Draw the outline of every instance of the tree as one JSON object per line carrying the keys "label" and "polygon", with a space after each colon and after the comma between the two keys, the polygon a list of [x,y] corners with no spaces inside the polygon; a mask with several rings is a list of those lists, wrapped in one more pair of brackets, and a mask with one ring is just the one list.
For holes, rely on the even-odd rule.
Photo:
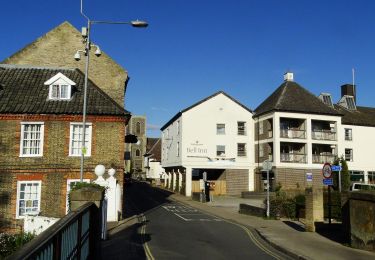
{"label": "tree", "polygon": [[[333,164],[334,165],[341,165],[342,168],[341,173],[341,185],[342,191],[348,191],[350,187],[350,176],[347,163],[344,157],[342,156],[337,158],[336,158]],[[339,184],[338,186],[339,180],[338,182],[339,176],[339,172],[333,172],[333,181],[334,185],[333,186],[335,190],[339,190]]]}

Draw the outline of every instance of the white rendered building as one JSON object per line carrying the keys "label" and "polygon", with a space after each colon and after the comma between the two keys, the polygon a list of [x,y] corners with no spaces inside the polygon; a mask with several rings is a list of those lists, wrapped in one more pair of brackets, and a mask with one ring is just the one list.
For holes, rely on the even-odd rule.
{"label": "white rendered building", "polygon": [[253,124],[252,111],[225,93],[220,91],[181,111],[162,127],[162,165],[168,176],[167,185],[177,191],[184,189],[187,196],[191,196],[191,192],[199,192],[202,187],[200,180],[206,174],[209,181],[215,182],[214,194],[238,195],[243,191],[254,191],[254,159]]}

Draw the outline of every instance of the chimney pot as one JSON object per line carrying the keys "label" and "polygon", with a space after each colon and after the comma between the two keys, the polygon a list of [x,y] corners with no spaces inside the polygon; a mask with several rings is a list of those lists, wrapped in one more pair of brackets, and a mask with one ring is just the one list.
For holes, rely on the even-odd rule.
{"label": "chimney pot", "polygon": [[286,72],[284,75],[284,81],[293,81],[294,80],[294,76],[292,72]]}

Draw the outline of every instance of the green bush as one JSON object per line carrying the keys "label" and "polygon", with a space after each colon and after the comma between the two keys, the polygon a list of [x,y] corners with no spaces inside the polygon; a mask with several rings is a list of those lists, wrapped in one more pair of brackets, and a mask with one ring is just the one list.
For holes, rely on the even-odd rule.
{"label": "green bush", "polygon": [[[299,217],[299,210],[305,208],[305,195],[301,194],[293,197],[291,198],[288,197],[286,192],[281,190],[280,190],[276,193],[276,197],[270,198],[270,217],[273,218],[286,217],[291,219],[295,219]],[[265,199],[264,204],[266,205],[267,201]]]}
{"label": "green bush", "polygon": [[0,233],[0,258],[4,258],[10,255],[16,251],[20,248],[25,244],[33,239],[35,236],[34,234],[28,233],[12,234]]}

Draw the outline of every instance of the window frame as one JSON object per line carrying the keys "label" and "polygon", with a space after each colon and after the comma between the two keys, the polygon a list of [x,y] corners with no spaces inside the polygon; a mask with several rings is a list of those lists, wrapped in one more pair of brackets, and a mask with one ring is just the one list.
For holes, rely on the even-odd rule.
{"label": "window frame", "polygon": [[[225,135],[226,133],[225,128],[226,128],[224,123],[217,123],[216,126],[216,134],[219,135]],[[223,129],[223,132],[219,132],[221,131],[218,129]],[[222,128],[219,128],[219,126],[222,126]]]}
{"label": "window frame", "polygon": [[[30,121],[32,122],[21,122],[21,127],[20,146],[19,157],[43,157],[44,138],[44,122],[36,122]],[[24,145],[24,131],[25,125],[39,125],[41,126],[40,131],[40,141],[39,139],[40,145],[39,150],[39,154],[25,154],[23,153]]]}
{"label": "window frame", "polygon": [[[244,136],[248,135],[247,134],[247,130],[246,132],[247,128],[246,125],[246,121],[237,121],[237,135]],[[240,123],[243,123],[243,129],[241,129],[242,127],[241,128]]]}
{"label": "window frame", "polygon": [[[49,94],[48,96],[49,100],[70,100],[71,98],[71,85],[65,83],[65,84],[60,83],[54,84],[56,83],[49,85]],[[63,86],[67,88],[66,97],[62,97],[62,90]],[[57,96],[55,97],[53,96],[54,92],[54,87],[57,86]]]}
{"label": "window frame", "polygon": [[[245,143],[237,143],[237,157],[247,157],[247,144]],[[241,156],[240,152],[240,145],[243,145],[243,152],[242,150],[243,154]]]}
{"label": "window frame", "polygon": [[140,149],[136,149],[135,151],[135,155],[136,157],[140,157],[141,156],[141,152]]}
{"label": "window frame", "polygon": [[180,157],[180,144],[178,141],[176,144],[176,156],[179,157]]}
{"label": "window frame", "polygon": [[[71,122],[70,125],[69,145],[69,156],[72,157],[80,157],[82,149],[81,149],[79,154],[74,154],[72,153],[73,145],[72,147],[73,137],[73,127],[78,125],[83,127],[83,124],[80,122]],[[88,129],[88,134],[86,133],[85,137],[85,141],[88,140],[88,146],[86,152],[85,157],[89,157],[91,156],[92,146],[92,123],[88,123],[86,122],[85,124]],[[82,144],[81,143],[81,148],[82,148]],[[81,142],[81,140],[78,141]]]}
{"label": "window frame", "polygon": [[19,214],[20,208],[20,196],[21,192],[20,187],[21,189],[21,184],[33,184],[37,183],[38,185],[37,191],[38,209],[35,213],[39,214],[40,213],[41,199],[41,189],[42,181],[40,180],[27,180],[21,181],[17,181],[17,190],[16,209],[16,219],[21,219],[25,218],[25,215],[21,215]]}
{"label": "window frame", "polygon": [[[352,128],[345,128],[344,131],[345,141],[353,141],[353,132]],[[347,139],[347,131],[350,131],[350,135]]]}
{"label": "window frame", "polygon": [[[227,156],[226,155],[226,149],[225,145],[216,145],[216,156],[223,157]],[[219,155],[219,150],[220,152],[222,151],[218,149],[220,148],[219,147],[223,148],[221,147],[225,148],[223,149],[224,153],[221,153]]]}
{"label": "window frame", "polygon": [[[346,157],[344,157],[346,161],[352,162],[354,161],[353,150],[352,148],[345,148],[344,152],[344,156]],[[349,161],[347,158],[347,155],[346,151],[348,150],[351,151],[350,154],[348,154],[349,155],[350,155]]]}

